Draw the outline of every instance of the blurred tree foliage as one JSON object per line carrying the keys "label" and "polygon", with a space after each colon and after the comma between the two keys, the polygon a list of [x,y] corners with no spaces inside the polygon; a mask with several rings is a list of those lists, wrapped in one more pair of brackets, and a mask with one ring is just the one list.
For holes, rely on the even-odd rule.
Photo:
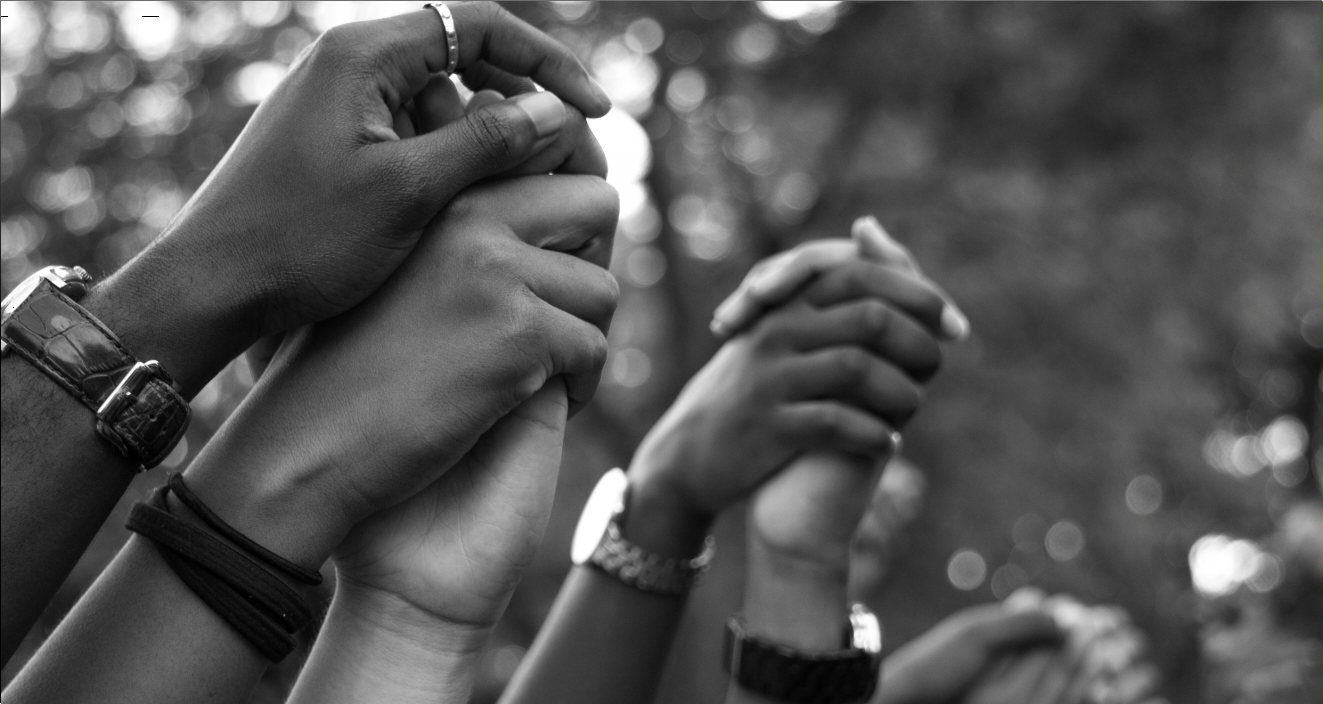
{"label": "blurred tree foliage", "polygon": [[[578,510],[600,472],[627,462],[637,441],[716,346],[705,329],[712,309],[757,259],[811,237],[844,236],[854,216],[874,212],[969,313],[976,334],[948,351],[947,365],[907,437],[906,454],[926,472],[930,496],[892,581],[873,597],[893,648],[962,605],[999,596],[1025,582],[1125,606],[1147,632],[1174,699],[1198,698],[1197,604],[1187,557],[1194,541],[1208,533],[1261,537],[1297,501],[1318,502],[1321,224],[1320,9],[1318,4],[1087,4],[575,3],[511,4],[509,8],[574,48],[646,133],[650,154],[633,154],[642,182],[621,181],[624,216],[613,268],[626,285],[599,400],[572,424],[555,515],[541,557],[517,595],[485,661],[477,698],[494,697],[545,614],[567,567],[567,545]],[[341,20],[414,8],[412,3],[5,3],[0,218],[3,222],[3,289],[45,263],[77,263],[107,275],[153,238],[220,159],[265,91],[317,32]],[[722,557],[687,621],[664,696],[677,702],[720,698],[720,620],[739,605],[740,517],[719,527]],[[252,374],[237,362],[201,393],[187,445],[169,464],[183,467],[248,391]],[[110,520],[23,651],[29,654],[125,539],[122,513]],[[986,567],[972,591],[948,582],[948,560],[958,550],[976,551]],[[258,699],[278,699],[296,663],[275,671]],[[159,469],[135,482],[121,510],[161,480]]]}

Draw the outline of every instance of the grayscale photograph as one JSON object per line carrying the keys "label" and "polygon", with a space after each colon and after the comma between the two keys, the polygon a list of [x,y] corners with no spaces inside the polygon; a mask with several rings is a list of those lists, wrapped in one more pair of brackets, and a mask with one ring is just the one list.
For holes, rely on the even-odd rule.
{"label": "grayscale photograph", "polygon": [[1323,5],[1317,2],[363,1],[0,1],[0,479],[0,684],[5,702],[767,703],[1323,704]]}

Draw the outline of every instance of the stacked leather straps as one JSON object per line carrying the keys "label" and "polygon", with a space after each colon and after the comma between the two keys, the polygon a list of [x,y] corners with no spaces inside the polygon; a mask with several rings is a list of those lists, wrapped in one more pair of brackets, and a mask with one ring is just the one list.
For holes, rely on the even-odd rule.
{"label": "stacked leather straps", "polygon": [[[133,507],[126,527],[153,541],[169,565],[186,585],[270,660],[277,663],[295,649],[293,635],[306,626],[313,616],[313,611],[303,596],[273,572],[305,585],[314,586],[323,583],[320,573],[296,565],[261,546],[227,524],[206,506],[187,486],[180,474],[172,474],[165,485],[159,488],[149,502],[140,502]],[[223,539],[176,516],[170,511],[167,496],[171,491]]]}

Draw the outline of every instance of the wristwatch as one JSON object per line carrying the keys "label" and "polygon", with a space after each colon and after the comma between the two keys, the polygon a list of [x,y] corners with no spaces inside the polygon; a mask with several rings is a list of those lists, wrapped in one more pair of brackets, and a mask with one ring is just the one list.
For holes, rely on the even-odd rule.
{"label": "wristwatch", "polygon": [[876,689],[881,663],[882,631],[876,616],[863,605],[852,606],[841,651],[806,652],[772,642],[749,632],[740,614],[732,615],[727,624],[723,666],[735,681],[747,689],[778,700],[809,704],[850,704],[867,701]]}
{"label": "wristwatch", "polygon": [[709,567],[715,552],[715,543],[711,535],[706,539],[702,553],[691,559],[664,557],[647,551],[624,538],[618,525],[627,507],[629,483],[626,474],[618,467],[604,474],[590,496],[578,523],[572,543],[571,558],[575,565],[591,565],[642,591],[673,596],[685,595],[701,581]]}
{"label": "wristwatch", "polygon": [[179,387],[156,360],[141,362],[127,351],[118,338],[99,320],[76,302],[87,294],[92,277],[80,267],[51,266],[38,271],[19,284],[0,304],[0,355],[17,354],[41,370],[93,411],[97,432],[126,457],[140,464],[140,471],[156,466],[168,455],[182,437],[189,423],[190,408],[179,392]]}

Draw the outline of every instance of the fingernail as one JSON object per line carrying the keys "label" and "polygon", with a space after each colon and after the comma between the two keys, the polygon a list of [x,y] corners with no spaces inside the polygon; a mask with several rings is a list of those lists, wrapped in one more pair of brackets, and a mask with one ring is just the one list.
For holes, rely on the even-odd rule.
{"label": "fingernail", "polygon": [[596,80],[591,77],[588,78],[590,87],[594,94],[608,109],[612,106],[612,102],[604,89]]}
{"label": "fingernail", "polygon": [[875,216],[869,215],[859,218],[856,222],[856,226],[853,231],[862,251],[871,257],[888,263],[901,264],[909,262],[909,256],[902,246],[887,233]]}
{"label": "fingernail", "polygon": [[944,336],[950,340],[964,340],[970,332],[970,325],[966,317],[954,306],[948,303],[944,308],[941,315],[941,329]]}
{"label": "fingernail", "polygon": [[565,108],[560,99],[550,92],[534,92],[520,95],[514,98],[514,104],[524,111],[533,122],[537,136],[541,138],[546,137],[559,131],[565,122]]}
{"label": "fingernail", "polygon": [[714,318],[709,325],[710,332],[719,339],[725,339],[729,333],[729,324],[722,320]]}

